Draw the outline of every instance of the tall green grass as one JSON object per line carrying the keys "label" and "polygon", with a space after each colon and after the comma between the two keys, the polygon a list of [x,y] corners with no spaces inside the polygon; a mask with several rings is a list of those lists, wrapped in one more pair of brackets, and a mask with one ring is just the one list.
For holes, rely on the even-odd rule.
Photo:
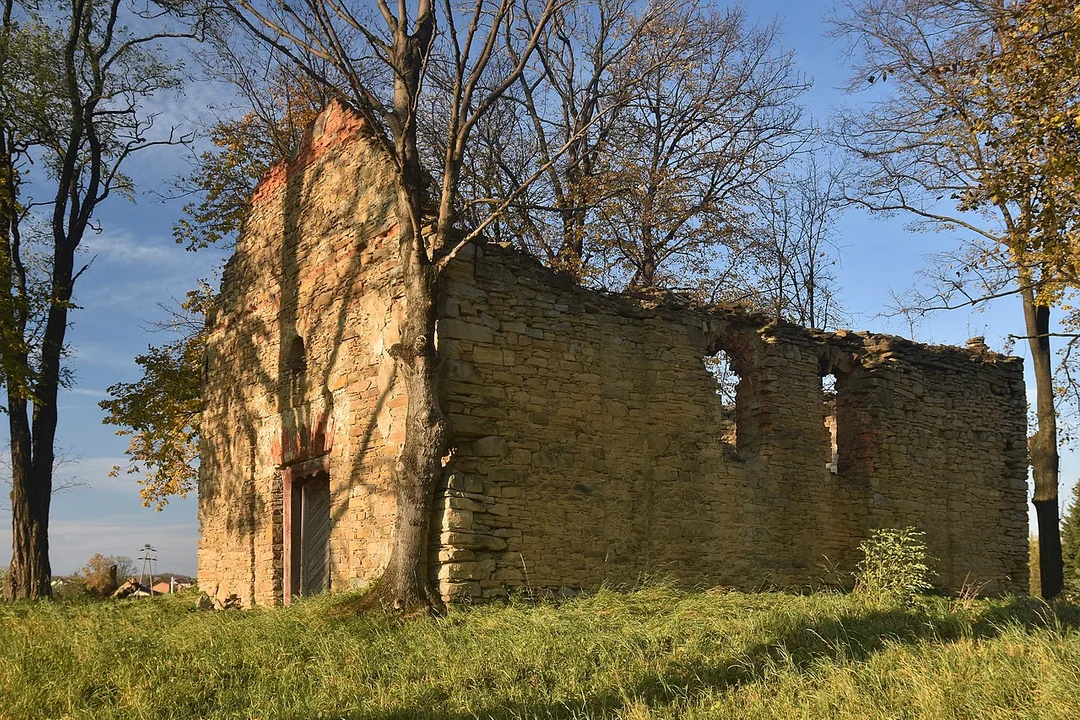
{"label": "tall green grass", "polygon": [[388,616],[340,616],[333,610],[349,596],[332,595],[273,610],[193,612],[194,597],[100,603],[49,603],[0,606],[0,718],[280,718],[284,719],[529,718],[877,718],[1080,718],[1080,613],[1068,607],[1053,610],[1028,597],[979,602],[922,597],[912,609],[874,605],[854,596],[684,592],[661,584],[625,594],[607,591],[554,605],[524,602],[452,610],[447,618],[404,621]]}

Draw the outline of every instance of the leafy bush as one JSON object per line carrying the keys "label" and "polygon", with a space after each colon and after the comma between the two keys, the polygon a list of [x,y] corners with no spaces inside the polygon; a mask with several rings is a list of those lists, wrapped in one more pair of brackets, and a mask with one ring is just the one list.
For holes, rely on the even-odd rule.
{"label": "leafy bush", "polygon": [[856,582],[855,591],[877,600],[911,605],[917,595],[923,594],[932,587],[930,581],[932,571],[925,541],[925,533],[913,527],[900,529],[874,529],[869,537],[860,544],[859,548],[863,554],[863,559],[857,564],[855,576]]}
{"label": "leafy bush", "polygon": [[71,576],[56,578],[52,581],[52,595],[54,599],[70,600],[81,599],[90,592],[83,579],[76,574]]}

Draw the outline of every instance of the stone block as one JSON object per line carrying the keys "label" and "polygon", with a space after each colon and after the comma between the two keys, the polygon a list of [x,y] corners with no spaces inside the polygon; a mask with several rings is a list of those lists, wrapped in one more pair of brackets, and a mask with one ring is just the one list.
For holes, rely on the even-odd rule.
{"label": "stone block", "polygon": [[438,331],[441,337],[487,344],[493,342],[493,337],[491,329],[482,325],[455,318],[446,318],[439,321]]}
{"label": "stone block", "polygon": [[477,550],[503,550],[507,547],[504,539],[487,535],[453,532],[443,532],[440,539],[443,545]]}
{"label": "stone block", "polygon": [[472,453],[480,457],[505,457],[509,452],[509,448],[508,444],[504,438],[496,436],[487,436],[473,441],[471,444]]}

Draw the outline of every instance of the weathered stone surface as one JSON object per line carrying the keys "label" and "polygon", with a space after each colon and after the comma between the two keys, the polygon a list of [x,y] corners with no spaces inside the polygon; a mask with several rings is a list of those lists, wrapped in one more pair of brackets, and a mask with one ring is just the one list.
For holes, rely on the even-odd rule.
{"label": "weathered stone surface", "polygon": [[472,450],[473,454],[479,457],[502,457],[508,454],[509,450],[509,446],[504,438],[495,436],[488,436],[473,441],[472,446]]}
{"label": "weathered stone surface", "polygon": [[[822,333],[724,308],[694,308],[679,299],[635,300],[572,287],[526,256],[497,245],[468,246],[449,267],[439,322],[443,406],[457,435],[433,518],[431,566],[444,598],[471,601],[494,597],[516,586],[594,588],[603,583],[633,583],[644,574],[671,576],[688,583],[748,588],[807,584],[831,566],[850,572],[858,558],[857,543],[874,527],[916,525],[925,530],[943,589],[957,589],[968,579],[992,592],[1024,590],[1026,581],[1026,406],[1021,362],[973,344],[968,349],[930,347],[872,333]],[[324,467],[331,477],[330,588],[343,588],[377,579],[389,558],[396,507],[390,476],[404,433],[406,398],[388,351],[398,339],[403,300],[394,246],[393,173],[386,159],[363,139],[360,120],[337,107],[323,116],[292,164],[275,167],[257,189],[250,221],[226,270],[209,337],[200,477],[199,586],[219,601],[235,593],[245,604],[282,602],[286,569],[284,467]],[[723,351],[740,371],[734,406],[724,406],[702,357]],[[835,397],[825,399],[821,374],[836,376]],[[303,369],[289,355],[301,337]]]}
{"label": "weathered stone surface", "polygon": [[441,538],[444,545],[469,549],[496,550],[501,550],[506,548],[507,544],[504,539],[488,535],[453,532],[444,533]]}

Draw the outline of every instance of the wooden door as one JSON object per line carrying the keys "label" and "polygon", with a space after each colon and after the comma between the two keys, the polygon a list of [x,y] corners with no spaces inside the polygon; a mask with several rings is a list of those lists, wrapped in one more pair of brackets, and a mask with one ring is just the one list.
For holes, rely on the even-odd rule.
{"label": "wooden door", "polygon": [[283,549],[284,573],[283,582],[284,602],[289,603],[294,597],[324,592],[330,590],[330,569],[329,538],[331,522],[331,501],[329,473],[325,467],[313,466],[306,464],[286,468],[284,476]]}
{"label": "wooden door", "polygon": [[329,568],[330,498],[329,479],[325,473],[321,473],[301,484],[301,498],[299,558],[299,590],[302,595],[316,594],[329,590]]}

